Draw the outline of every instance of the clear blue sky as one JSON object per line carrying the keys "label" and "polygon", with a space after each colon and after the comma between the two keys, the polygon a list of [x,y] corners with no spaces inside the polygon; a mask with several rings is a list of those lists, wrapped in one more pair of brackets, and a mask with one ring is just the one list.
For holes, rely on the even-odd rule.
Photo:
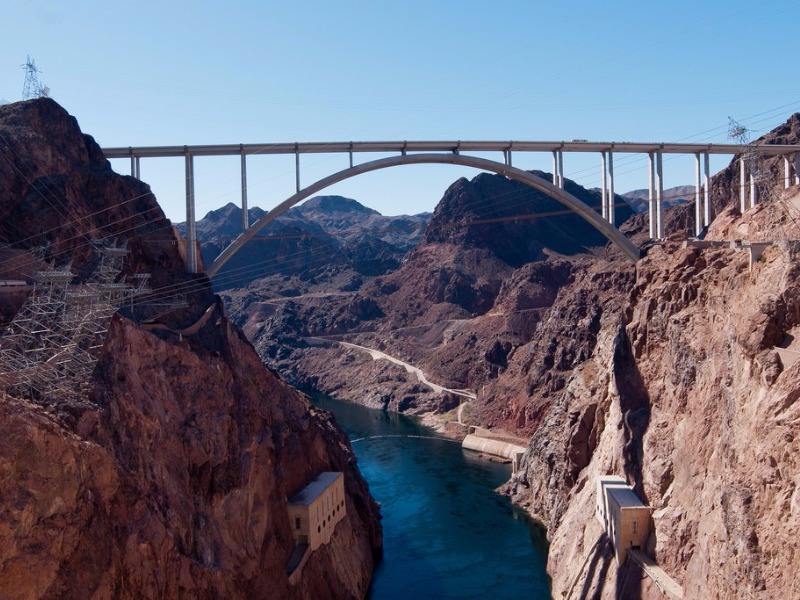
{"label": "clear blue sky", "polygon": [[[460,0],[245,2],[150,0],[3,0],[0,12],[0,100],[21,100],[26,56],[34,58],[53,97],[78,119],[82,128],[104,146],[412,139],[472,139],[726,142],[729,114],[760,136],[800,109],[797,34],[800,6],[795,0],[705,2],[678,0],[663,2],[529,1],[479,2]],[[476,172],[451,166],[419,166],[376,172],[339,184],[329,192],[353,197],[387,215],[432,210],[451,181]],[[198,214],[239,198],[238,158],[196,159]],[[293,157],[250,159],[250,204],[269,208],[294,192]],[[170,219],[184,221],[183,163],[181,159],[142,161],[142,178],[150,183]],[[616,156],[616,191],[647,187],[644,158]],[[347,156],[310,155],[301,158],[304,185],[347,166]],[[599,156],[565,157],[565,174],[590,188],[600,184]],[[691,184],[695,175],[692,158],[665,160],[666,185]],[[515,167],[551,169],[550,155],[515,156]],[[130,163],[120,160],[113,167],[127,173]],[[728,159],[716,160],[711,168],[721,168]]]}

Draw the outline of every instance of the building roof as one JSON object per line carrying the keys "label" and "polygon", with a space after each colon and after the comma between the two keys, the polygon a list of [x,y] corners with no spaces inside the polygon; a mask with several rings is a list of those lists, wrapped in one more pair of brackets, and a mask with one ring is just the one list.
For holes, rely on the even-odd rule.
{"label": "building roof", "polygon": [[607,494],[614,499],[621,509],[630,508],[649,508],[644,504],[630,487],[619,486],[619,487],[614,486],[612,487],[606,487]]}
{"label": "building roof", "polygon": [[597,477],[598,482],[602,485],[606,485],[612,483],[618,483],[627,484],[627,480],[622,477],[618,475],[602,475]]}
{"label": "building roof", "polygon": [[290,505],[308,506],[339,477],[343,477],[343,472],[322,472],[304,488],[288,501]]}

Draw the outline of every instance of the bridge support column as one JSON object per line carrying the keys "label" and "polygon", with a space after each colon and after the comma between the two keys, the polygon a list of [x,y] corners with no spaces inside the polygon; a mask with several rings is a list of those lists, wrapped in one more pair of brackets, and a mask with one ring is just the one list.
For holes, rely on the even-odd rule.
{"label": "bridge support column", "polygon": [[513,166],[512,163],[512,153],[510,148],[503,150],[504,163],[508,166]]}
{"label": "bridge support column", "polygon": [[656,212],[657,234],[657,239],[661,239],[664,237],[663,214],[663,154],[659,151],[656,155]]}
{"label": "bridge support column", "polygon": [[299,147],[298,143],[295,143],[295,157],[296,179],[296,192],[300,192],[300,166],[299,151]]}
{"label": "bridge support column", "polygon": [[607,176],[606,153],[604,150],[601,154],[601,206],[603,219],[608,220],[607,207]]}
{"label": "bridge support column", "polygon": [[709,154],[705,152],[704,157],[704,227],[709,226],[711,221],[710,191],[709,187],[710,183]]}
{"label": "bridge support column", "polygon": [[783,155],[784,169],[784,188],[787,189],[790,187],[791,171],[791,166],[787,155]]}
{"label": "bridge support column", "polygon": [[613,166],[613,152],[609,151],[608,154],[608,196],[607,200],[608,204],[608,220],[611,225],[615,225],[615,198],[614,189]]}
{"label": "bridge support column", "polygon": [[796,153],[794,156],[794,170],[795,174],[794,179],[794,184],[796,185],[800,184],[800,153]]}
{"label": "bridge support column", "polygon": [[249,220],[247,196],[247,183],[246,160],[246,155],[242,149],[241,158],[241,194],[242,216],[242,230],[245,231],[249,228]]}
{"label": "bridge support column", "polygon": [[140,157],[131,155],[131,176],[137,179],[141,179],[140,174]]}
{"label": "bridge support column", "polygon": [[654,182],[655,184],[654,169],[654,153],[649,151],[648,156],[648,213],[649,235],[650,239],[656,239],[656,218],[655,195]]}
{"label": "bridge support column", "polygon": [[746,187],[747,175],[746,162],[743,156],[739,158],[740,176],[740,212],[742,213],[746,212],[747,208],[747,194]]}
{"label": "bridge support column", "polygon": [[185,159],[186,201],[186,236],[185,240],[186,246],[186,268],[189,273],[197,273],[198,269],[195,212],[194,178],[193,173],[193,156],[187,152]]}
{"label": "bridge support column", "polygon": [[749,207],[752,208],[756,205],[757,201],[757,188],[755,175],[754,171],[752,164],[749,175],[750,189],[750,203]]}
{"label": "bridge support column", "polygon": [[695,153],[695,232],[695,236],[699,237],[703,229],[703,212],[701,202],[701,172],[700,153]]}
{"label": "bridge support column", "polygon": [[553,163],[552,184],[564,190],[563,161],[563,151],[559,150],[553,150]]}

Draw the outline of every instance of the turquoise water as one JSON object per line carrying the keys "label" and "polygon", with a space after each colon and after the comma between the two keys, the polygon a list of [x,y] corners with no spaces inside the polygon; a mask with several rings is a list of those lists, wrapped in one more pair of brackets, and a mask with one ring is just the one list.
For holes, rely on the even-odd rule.
{"label": "turquoise water", "polygon": [[493,490],[508,479],[511,467],[483,459],[461,448],[460,443],[437,437],[410,418],[327,398],[315,398],[315,404],[332,412],[351,440],[361,471],[369,484],[371,493],[382,506],[384,542],[383,560],[376,571],[369,596],[371,600],[469,598],[485,600],[550,598],[548,577],[545,572],[546,546],[543,530],[535,525],[523,512]]}

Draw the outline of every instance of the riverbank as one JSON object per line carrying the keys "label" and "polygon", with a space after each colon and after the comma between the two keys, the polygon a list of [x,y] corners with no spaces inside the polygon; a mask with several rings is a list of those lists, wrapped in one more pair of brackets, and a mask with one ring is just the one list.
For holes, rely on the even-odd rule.
{"label": "riverbank", "polygon": [[381,505],[384,537],[384,558],[376,570],[369,596],[371,600],[417,597],[422,598],[452,598],[541,599],[550,598],[549,579],[545,571],[547,546],[545,530],[506,498],[494,491],[510,476],[510,466],[483,459],[476,453],[463,450],[459,441],[442,436],[426,426],[423,420],[392,412],[370,409],[357,404],[315,395],[313,403],[331,412],[348,435],[372,494]]}

